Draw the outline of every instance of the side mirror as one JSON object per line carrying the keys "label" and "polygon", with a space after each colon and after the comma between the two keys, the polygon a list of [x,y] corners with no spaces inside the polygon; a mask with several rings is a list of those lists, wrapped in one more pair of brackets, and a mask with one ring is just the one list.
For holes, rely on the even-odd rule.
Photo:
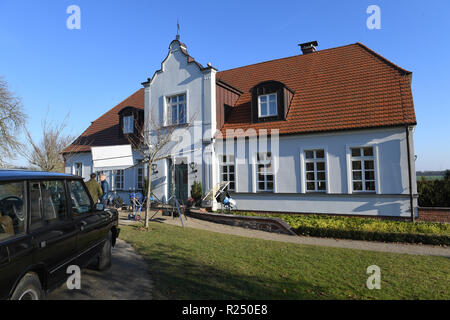
{"label": "side mirror", "polygon": [[96,209],[96,211],[103,211],[104,209],[104,205],[101,203],[97,203],[95,207]]}

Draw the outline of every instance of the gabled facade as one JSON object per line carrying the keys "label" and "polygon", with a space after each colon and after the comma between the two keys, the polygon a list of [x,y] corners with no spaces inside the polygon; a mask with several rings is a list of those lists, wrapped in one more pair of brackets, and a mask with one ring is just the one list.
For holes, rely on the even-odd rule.
{"label": "gabled facade", "polygon": [[[255,211],[410,217],[417,205],[416,195],[413,132],[416,124],[411,89],[411,73],[401,68],[359,43],[315,52],[315,43],[307,44],[310,49],[302,54],[219,72],[212,66],[203,67],[188,54],[186,46],[177,39],[170,43],[168,54],[152,78],[143,83],[144,96],[145,124],[159,123],[163,126],[176,126],[182,141],[167,152],[167,157],[158,161],[152,177],[154,194],[165,202],[173,195],[184,202],[190,195],[190,188],[194,181],[201,181],[204,192],[224,181],[229,182],[229,189],[240,210]],[[184,125],[187,121],[190,125],[187,130]]]}

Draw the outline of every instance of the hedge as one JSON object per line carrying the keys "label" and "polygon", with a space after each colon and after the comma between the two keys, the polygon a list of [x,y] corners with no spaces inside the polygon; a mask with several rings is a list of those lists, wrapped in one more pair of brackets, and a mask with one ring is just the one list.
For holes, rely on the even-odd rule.
{"label": "hedge", "polygon": [[425,222],[417,222],[382,220],[369,218],[353,217],[346,217],[322,215],[298,215],[245,213],[239,212],[239,215],[278,217],[289,224],[298,235],[321,237],[388,242],[396,242],[417,243],[437,245],[450,245],[450,225],[448,224]]}

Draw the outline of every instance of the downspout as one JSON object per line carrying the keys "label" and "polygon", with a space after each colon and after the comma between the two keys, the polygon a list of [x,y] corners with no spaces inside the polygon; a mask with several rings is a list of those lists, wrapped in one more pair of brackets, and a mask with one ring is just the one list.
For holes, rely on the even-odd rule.
{"label": "downspout", "polygon": [[409,127],[407,124],[405,128],[406,130],[406,137],[407,147],[408,167],[409,181],[410,199],[411,217],[411,221],[414,222],[415,220],[414,211],[414,207],[413,203],[414,203],[413,195],[412,184],[411,163],[410,146],[410,140],[409,136],[410,132]]}

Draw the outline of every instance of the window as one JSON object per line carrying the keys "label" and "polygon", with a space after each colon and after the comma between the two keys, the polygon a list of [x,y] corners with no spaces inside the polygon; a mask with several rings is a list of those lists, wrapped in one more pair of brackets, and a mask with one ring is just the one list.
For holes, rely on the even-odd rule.
{"label": "window", "polygon": [[134,117],[132,114],[131,116],[127,116],[123,117],[123,133],[125,134],[129,134],[134,132]]}
{"label": "window", "polygon": [[373,147],[360,147],[356,148],[350,148],[351,156],[352,179],[353,191],[356,192],[375,192],[375,162],[374,151]]}
{"label": "window", "polygon": [[115,170],[115,188],[118,190],[123,190],[124,188],[124,170]]}
{"label": "window", "polygon": [[96,174],[96,178],[97,182],[99,182],[100,184],[101,180],[101,175],[104,175],[104,171],[97,171]]}
{"label": "window", "polygon": [[30,228],[33,230],[47,225],[54,222],[66,219],[66,195],[63,181],[42,181],[40,182],[30,182],[30,211],[31,219]]}
{"label": "window", "polygon": [[70,193],[71,200],[72,214],[76,216],[87,213],[91,211],[91,201],[83,185],[80,181],[68,181],[68,189]]}
{"label": "window", "polygon": [[167,125],[173,125],[182,124],[186,123],[186,94],[181,94],[183,95],[178,95],[167,98],[167,122],[166,120]]}
{"label": "window", "polygon": [[143,189],[144,181],[144,168],[142,167],[138,167],[137,172],[137,188],[139,189]]}
{"label": "window", "polygon": [[82,163],[75,163],[75,175],[78,176],[82,177],[82,170],[83,166]]}
{"label": "window", "polygon": [[221,179],[222,182],[230,182],[228,186],[227,190],[231,191],[235,191],[235,170],[234,155],[224,155],[220,156],[219,160]]}
{"label": "window", "polygon": [[25,229],[26,216],[24,190],[24,182],[9,182],[7,183],[0,183],[0,241],[13,237],[20,234],[24,233]]}
{"label": "window", "polygon": [[259,117],[264,117],[277,116],[277,95],[278,94],[274,93],[272,94],[262,95],[258,96],[258,103]]}
{"label": "window", "polygon": [[305,150],[305,170],[306,192],[326,192],[326,186],[327,181],[326,176],[325,153],[323,149],[319,149],[315,150]]}
{"label": "window", "polygon": [[259,191],[274,192],[274,179],[272,161],[272,156],[271,152],[267,152],[263,153],[257,153],[257,190]]}

